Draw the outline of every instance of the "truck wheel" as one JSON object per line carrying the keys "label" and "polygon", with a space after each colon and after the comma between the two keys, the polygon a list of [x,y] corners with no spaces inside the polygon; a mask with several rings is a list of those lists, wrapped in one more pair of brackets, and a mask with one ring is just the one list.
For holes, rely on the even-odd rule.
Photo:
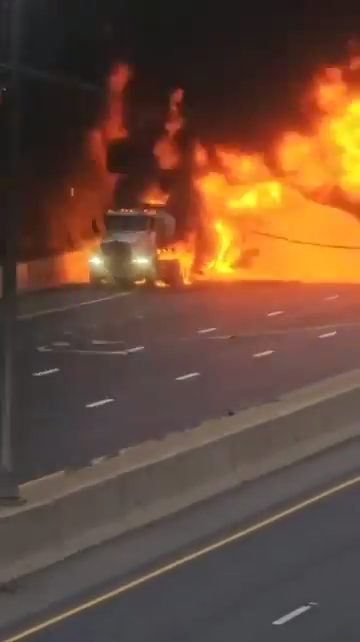
{"label": "truck wheel", "polygon": [[156,285],[156,278],[153,276],[148,276],[145,280],[145,286],[148,288],[154,288]]}
{"label": "truck wheel", "polygon": [[181,272],[181,268],[178,261],[169,261],[167,267],[166,274],[164,280],[169,286],[174,287],[181,287],[183,284],[183,280]]}
{"label": "truck wheel", "polygon": [[102,279],[95,275],[89,275],[89,284],[99,286],[102,284]]}
{"label": "truck wheel", "polygon": [[115,280],[115,284],[119,289],[124,290],[129,290],[133,289],[134,285],[134,281],[132,279],[128,278],[119,278]]}
{"label": "truck wheel", "polygon": [[146,287],[150,288],[154,288],[159,277],[159,268],[157,258],[155,258],[157,257],[153,258],[153,266],[151,270],[148,274],[145,279],[145,283]]}

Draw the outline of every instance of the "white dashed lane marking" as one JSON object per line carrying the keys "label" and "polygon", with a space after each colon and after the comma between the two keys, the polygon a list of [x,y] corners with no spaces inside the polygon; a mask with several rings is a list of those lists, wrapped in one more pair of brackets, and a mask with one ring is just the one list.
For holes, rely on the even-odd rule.
{"label": "white dashed lane marking", "polygon": [[64,354],[83,354],[96,356],[101,355],[119,355],[126,356],[128,351],[122,350],[114,350],[116,351],[108,350],[99,350],[95,349],[91,350],[83,349],[71,349],[73,348],[55,349],[45,346],[39,347],[36,349],[40,352],[60,352]]}
{"label": "white dashed lane marking", "polygon": [[330,332],[319,335],[319,338],[323,339],[324,338],[328,338],[336,335],[337,333],[336,329],[335,331]]}
{"label": "white dashed lane marking", "polygon": [[97,401],[86,404],[86,408],[92,408],[101,406],[115,401],[114,400],[113,398],[107,398]]}
{"label": "white dashed lane marking", "polygon": [[107,340],[93,340],[90,342],[94,345],[107,345],[120,344],[124,344],[124,341],[120,340],[111,340],[113,341]]}
{"label": "white dashed lane marking", "polygon": [[187,373],[187,374],[176,377],[177,382],[178,381],[181,381],[199,376],[201,374],[198,372],[194,372],[190,373]]}
{"label": "white dashed lane marking", "polygon": [[334,300],[340,297],[339,296],[338,294],[334,294],[336,295],[332,295],[325,297],[325,299],[323,300],[329,301]]}
{"label": "white dashed lane marking", "polygon": [[57,368],[54,368],[50,369],[32,373],[32,376],[37,377],[45,376],[48,375],[53,374],[57,372],[61,369]]}
{"label": "white dashed lane marking", "polygon": [[294,619],[307,612],[316,606],[318,606],[318,604],[314,602],[309,602],[309,603],[298,608],[294,610],[272,622],[272,624],[276,626],[283,625]]}
{"label": "white dashed lane marking", "polygon": [[268,312],[267,315],[269,317],[273,317],[278,316],[284,313],[283,312],[282,310],[275,310],[277,311]]}
{"label": "white dashed lane marking", "polygon": [[255,358],[259,358],[263,357],[268,356],[274,353],[274,350],[267,350],[262,352],[256,353],[255,352],[252,356]]}
{"label": "white dashed lane marking", "polygon": [[91,305],[127,296],[130,294],[127,292],[122,292],[111,295],[90,300],[87,300],[59,307],[51,308],[40,310],[34,312],[21,314],[17,316],[17,320],[26,320],[31,319],[42,316],[66,311],[74,309],[83,307],[84,306]]}
{"label": "white dashed lane marking", "polygon": [[[51,348],[47,346],[41,346],[37,347],[37,352],[61,352],[67,354],[73,354],[100,355],[120,355],[125,356],[129,354],[139,352],[145,349],[145,346],[134,346],[136,347],[120,350],[110,350],[88,349],[77,349],[69,348],[59,349]],[[101,344],[94,344],[93,341],[93,345],[99,345]],[[124,343],[120,341],[116,343]]]}
{"label": "white dashed lane marking", "polygon": [[211,328],[205,328],[197,330],[198,334],[207,334],[215,331],[217,329],[214,327],[209,327]]}

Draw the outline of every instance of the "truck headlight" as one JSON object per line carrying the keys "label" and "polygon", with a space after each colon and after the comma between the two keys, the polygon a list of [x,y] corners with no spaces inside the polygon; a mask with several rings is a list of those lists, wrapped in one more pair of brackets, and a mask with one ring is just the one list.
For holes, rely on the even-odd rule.
{"label": "truck headlight", "polygon": [[148,257],[144,256],[137,256],[132,259],[132,262],[138,265],[147,265],[150,263],[150,259]]}
{"label": "truck headlight", "polygon": [[96,266],[100,266],[103,265],[103,260],[100,256],[94,255],[89,258],[89,263],[90,263]]}

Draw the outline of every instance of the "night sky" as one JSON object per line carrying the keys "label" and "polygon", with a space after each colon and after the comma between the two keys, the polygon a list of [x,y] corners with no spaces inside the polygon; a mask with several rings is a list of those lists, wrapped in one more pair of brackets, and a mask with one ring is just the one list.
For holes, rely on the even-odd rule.
{"label": "night sky", "polygon": [[188,107],[200,136],[214,140],[229,140],[262,147],[265,137],[299,118],[298,98],[316,68],[323,63],[337,62],[345,50],[346,42],[360,31],[360,15],[355,2],[314,0],[296,3],[259,1],[208,3],[185,0],[177,3],[142,0],[35,0],[28,0],[27,34],[25,56],[38,66],[49,67],[92,80],[102,75],[114,58],[122,58],[135,65],[138,85],[145,80],[151,95],[179,85],[185,89]]}

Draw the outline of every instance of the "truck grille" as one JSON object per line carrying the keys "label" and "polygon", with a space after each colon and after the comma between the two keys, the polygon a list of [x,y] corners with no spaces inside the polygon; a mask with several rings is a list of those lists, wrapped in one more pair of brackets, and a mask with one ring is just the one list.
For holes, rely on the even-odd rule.
{"label": "truck grille", "polygon": [[109,271],[115,276],[122,276],[124,271],[126,271],[131,263],[131,248],[128,243],[126,243],[119,241],[110,242],[101,244],[101,251],[106,260]]}

